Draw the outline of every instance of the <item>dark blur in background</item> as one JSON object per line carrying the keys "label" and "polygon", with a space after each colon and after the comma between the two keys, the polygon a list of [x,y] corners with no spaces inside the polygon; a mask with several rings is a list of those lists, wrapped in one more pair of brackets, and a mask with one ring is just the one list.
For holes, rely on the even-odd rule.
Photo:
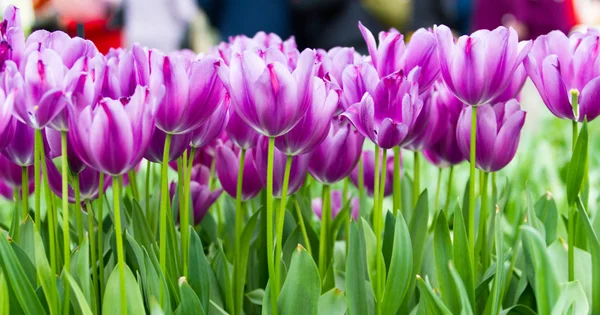
{"label": "dark blur in background", "polygon": [[262,0],[28,0],[0,0],[0,5],[14,4],[21,8],[23,24],[28,26],[30,31],[37,29],[64,30],[73,35],[78,34],[77,23],[82,23],[86,38],[93,40],[101,51],[105,52],[112,47],[126,47],[135,42],[167,52],[182,48],[190,48],[197,51],[205,51],[222,40],[226,40],[231,36],[241,34],[252,36],[258,31],[273,32],[284,38],[294,35],[300,49],[307,47],[328,49],[337,46],[354,46],[359,52],[366,53],[366,48],[357,26],[359,20],[374,33],[394,27],[408,37],[415,30],[422,27],[428,28],[436,24],[446,24],[458,34],[468,33],[478,29],[492,29],[500,25],[511,26],[516,29],[521,39],[531,39],[555,29],[567,33],[579,24],[597,25],[600,20],[600,5],[598,0]]}

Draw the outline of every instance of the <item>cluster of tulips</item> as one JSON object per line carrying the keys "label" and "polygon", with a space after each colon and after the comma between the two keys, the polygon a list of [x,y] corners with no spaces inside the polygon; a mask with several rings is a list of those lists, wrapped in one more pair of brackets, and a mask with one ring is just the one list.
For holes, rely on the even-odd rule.
{"label": "cluster of tulips", "polygon": [[[489,174],[495,188],[495,173],[508,165],[516,153],[526,114],[519,106],[520,91],[529,76],[552,114],[573,121],[573,155],[587,155],[587,139],[576,147],[578,124],[588,122],[600,115],[600,81],[599,34],[592,31],[567,36],[556,31],[532,41],[519,42],[515,30],[500,27],[492,31],[483,30],[455,39],[450,29],[443,25],[416,31],[407,43],[398,31],[380,32],[378,40],[359,22],[359,28],[367,44],[369,55],[363,56],[350,47],[298,50],[294,38],[283,40],[275,34],[257,33],[253,38],[237,36],[216,46],[210,53],[197,55],[189,50],[167,54],[137,45],[100,54],[91,41],[57,32],[37,31],[25,38],[16,7],[9,6],[0,25],[0,193],[15,202],[15,227],[10,229],[11,238],[17,241],[24,220],[34,221],[35,238],[49,258],[34,257],[39,270],[45,258],[53,274],[70,273],[72,252],[86,243],[90,246],[92,287],[104,293],[106,243],[103,204],[108,205],[116,253],[112,254],[119,297],[113,309],[124,314],[131,310],[128,278],[133,276],[125,258],[123,216],[136,218],[129,210],[123,212],[122,203],[137,203],[157,238],[143,249],[158,257],[158,271],[166,278],[192,277],[196,229],[213,205],[217,206],[223,191],[235,199],[235,235],[231,277],[232,295],[223,308],[234,315],[243,313],[248,260],[245,230],[256,212],[264,213],[269,284],[263,307],[273,314],[282,313],[283,279],[293,273],[282,261],[287,208],[295,209],[303,244],[318,263],[319,285],[328,281],[334,259],[334,245],[338,238],[352,241],[351,221],[368,217],[375,239],[368,251],[385,252],[384,228],[388,232],[387,210],[403,222],[401,150],[413,152],[412,202],[416,204],[422,191],[419,172],[421,156],[439,168],[449,167],[448,194],[443,211],[448,211],[453,165],[470,161],[470,180],[465,221],[469,265],[487,268],[493,264],[493,242],[486,238],[491,209],[487,191]],[[410,285],[414,291],[416,266],[396,296],[390,295],[391,269],[402,266],[380,255],[375,255],[371,282],[377,314],[396,314]],[[306,225],[311,225],[296,199],[288,197],[307,187],[322,186],[322,197],[312,200],[312,211],[321,219],[317,253],[312,251]],[[578,158],[569,171],[569,220],[569,236],[574,233],[579,194],[587,169]],[[152,301],[167,313],[173,288],[157,284],[159,294]],[[80,293],[74,278],[68,275],[62,280],[64,300]],[[159,197],[152,193],[153,166],[161,164]],[[17,299],[25,313],[36,312],[36,305],[17,293]],[[50,310],[58,297],[41,278]],[[481,203],[476,212],[476,168],[481,171],[479,190]],[[572,236],[569,240],[569,281],[574,269]],[[343,214],[345,230],[338,234],[336,217]],[[362,306],[347,307],[350,314],[361,314]],[[358,196],[349,194],[348,181],[356,185]],[[393,195],[392,208],[384,207],[384,197]],[[145,188],[136,175],[145,168]],[[114,203],[104,201],[110,185]],[[159,201],[157,218],[153,218],[154,198]],[[200,300],[204,311],[215,306]],[[32,212],[29,203],[29,194],[35,194]],[[174,275],[170,260],[179,266]],[[399,222],[395,233],[404,234]],[[148,301],[147,312],[156,305]]]}

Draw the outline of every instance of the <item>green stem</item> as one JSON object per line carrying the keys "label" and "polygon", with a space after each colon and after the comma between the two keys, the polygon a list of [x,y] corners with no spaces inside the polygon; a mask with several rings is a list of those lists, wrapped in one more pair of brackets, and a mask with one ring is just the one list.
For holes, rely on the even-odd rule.
{"label": "green stem", "polygon": [[575,211],[574,206],[569,208],[568,219],[568,281],[574,281],[574,257],[575,235]]}
{"label": "green stem", "polygon": [[[222,214],[221,212],[220,205],[217,198],[214,204],[214,212],[216,212],[217,218],[218,231],[218,235],[222,235],[223,221]],[[214,190],[216,186],[216,178],[215,174],[216,164],[216,156],[212,161],[211,165],[209,179],[210,177],[210,191]]]}
{"label": "green stem", "polygon": [[475,261],[474,257],[475,249],[475,189],[476,175],[475,171],[476,157],[476,141],[477,119],[477,106],[472,106],[471,132],[470,145],[470,167],[469,190],[469,203],[468,232],[472,266],[474,266],[473,270],[475,270]]}
{"label": "green stem", "polygon": [[359,159],[358,166],[358,180],[359,202],[359,218],[363,215],[362,211],[363,211],[362,207],[363,207],[365,195],[364,184],[364,164],[363,155],[361,154]]}
{"label": "green stem", "polygon": [[377,264],[376,266],[377,278],[379,289],[379,293],[380,295],[378,301],[379,301],[378,306],[379,314],[383,314],[381,308],[383,305],[381,302],[383,298],[385,282],[385,269],[383,260],[379,258],[381,258],[382,246],[383,223],[383,205],[387,172],[385,168],[387,157],[387,149],[383,149],[383,155],[381,169],[381,181],[379,193],[379,207],[377,212],[378,214],[378,219],[375,231],[376,241]]}
{"label": "green stem", "polygon": [[246,267],[241,258],[241,249],[242,235],[244,224],[244,212],[242,206],[242,196],[243,178],[246,150],[242,148],[239,159],[238,174],[236,192],[236,207],[235,230],[235,241],[234,274],[234,291],[235,297],[234,301],[235,309],[235,314],[241,314],[243,306],[243,304],[245,278],[241,277],[246,273],[242,270]]}
{"label": "green stem", "polygon": [[151,162],[147,161],[146,169],[145,188],[145,209],[146,213],[148,213],[150,206],[150,183],[152,171],[152,167]]}
{"label": "green stem", "polygon": [[491,176],[492,194],[492,205],[495,207],[497,204],[497,191],[496,176],[496,172],[492,172]]}
{"label": "green stem", "polygon": [[[68,175],[69,177],[67,154],[67,131],[61,131],[61,137],[62,181],[62,214],[63,222],[62,227],[63,231],[64,267],[66,271],[70,271],[70,221],[68,195]],[[65,301],[70,301],[69,294],[70,296],[70,289],[69,282],[66,278],[64,282],[65,286]],[[69,303],[65,302],[66,306],[64,310],[67,315],[69,312]]]}
{"label": "green stem", "polygon": [[18,187],[14,187],[13,190],[13,196],[14,206],[13,213],[14,219],[18,220],[18,223],[15,230],[14,235],[10,235],[15,243],[18,243],[19,241],[21,229],[22,226],[21,223],[23,219],[18,211],[19,211],[19,205],[20,201],[19,198],[20,196]]}
{"label": "green stem", "polygon": [[434,209],[437,213],[438,209],[439,203],[438,204],[439,198],[440,188],[441,184],[441,180],[443,173],[443,169],[439,167],[438,176],[436,187],[435,202],[435,206]]}
{"label": "green stem", "polygon": [[99,195],[97,200],[98,206],[98,219],[97,217],[98,225],[97,239],[98,241],[98,259],[99,271],[100,293],[100,301],[103,301],[104,291],[105,293],[104,261],[103,230],[103,214],[104,192],[104,173],[99,173]]}
{"label": "green stem", "polygon": [[394,160],[393,184],[393,213],[395,217],[401,208],[401,169],[400,152],[400,148],[401,147],[397,146],[393,148]]}
{"label": "green stem", "polygon": [[329,232],[329,222],[332,216],[330,204],[330,185],[323,185],[322,192],[322,202],[321,225],[320,237],[319,256],[319,272],[323,281],[325,277],[327,272],[328,264],[328,256]]}
{"label": "green stem", "polygon": [[420,192],[420,160],[419,153],[418,151],[414,151],[414,175],[413,196],[413,207],[416,206]]}
{"label": "green stem", "polygon": [[275,256],[275,276],[274,287],[272,287],[271,294],[278,297],[280,288],[280,276],[281,256],[283,237],[283,230],[286,210],[288,189],[289,180],[293,158],[292,156],[287,156],[285,168],[282,188],[281,195],[281,200],[279,212],[276,216],[276,233]]}
{"label": "green stem", "polygon": [[[34,205],[35,209],[35,225],[38,231],[41,231],[41,192],[42,188],[40,180],[42,175],[40,168],[40,150],[41,140],[38,138],[41,138],[41,130],[35,130],[34,139],[34,185],[35,201]],[[51,267],[54,272],[56,271],[55,266]],[[54,261],[52,259],[50,264],[54,265]]]}
{"label": "green stem", "polygon": [[294,198],[295,208],[298,219],[298,223],[300,227],[303,238],[304,243],[309,254],[312,256],[312,251],[310,242],[307,233],[306,227],[304,221],[304,220],[297,198]]}
{"label": "green stem", "polygon": [[[270,136],[268,144],[267,176],[266,191],[266,196],[267,236],[267,260],[270,279],[275,278],[274,259],[274,255],[273,248],[274,250],[273,227],[273,175],[274,153],[274,144],[275,138]],[[274,315],[278,314],[277,303],[277,296],[272,293],[274,285],[271,281],[271,314]]]}
{"label": "green stem", "polygon": [[483,172],[482,188],[481,193],[481,197],[482,199],[480,212],[479,227],[479,234],[481,238],[481,263],[483,267],[483,270],[487,270],[489,259],[490,254],[488,246],[487,235],[488,230],[487,225],[489,211],[488,196],[487,192],[488,190],[488,184],[489,172]]}
{"label": "green stem", "polygon": [[128,175],[129,179],[129,185],[131,189],[133,197],[136,201],[139,201],[139,193],[137,183],[137,175],[135,171],[135,169],[129,171]]}
{"label": "green stem", "polygon": [[[184,183],[184,208],[189,210],[190,194],[190,189],[191,175],[193,166],[193,162],[196,150],[196,148],[192,147],[189,158],[187,161],[186,179]],[[190,220],[192,228],[195,224],[195,219],[193,211],[192,211],[187,213],[191,215],[191,216]]]}
{"label": "green stem", "polygon": [[[56,226],[58,221],[57,213],[56,213],[53,202],[53,195],[49,187],[46,163],[41,130],[37,130],[36,144],[38,148],[38,153],[39,165],[41,165],[41,173],[44,189],[47,210],[49,241],[51,267],[54,272],[58,272],[59,260],[60,255],[56,256],[56,248],[60,248],[59,245]],[[41,193],[41,185],[40,188],[40,195]],[[41,220],[41,213],[40,215],[40,222]]]}
{"label": "green stem", "polygon": [[[350,203],[349,208],[350,206],[349,213],[349,218],[344,222],[344,226],[345,244],[347,250],[349,247],[350,225],[352,217],[352,207]],[[343,181],[342,202],[342,206],[346,205],[348,201],[349,178],[347,176]]]}
{"label": "green stem", "polygon": [[[168,168],[170,144],[172,135],[167,133],[164,146],[163,157],[161,168],[161,188],[160,211],[160,232],[159,230],[160,238],[160,267],[166,278],[167,274],[167,221],[169,197],[168,186]],[[161,303],[165,302],[166,294],[161,285]]]}
{"label": "green stem", "polygon": [[22,189],[21,195],[22,209],[22,218],[25,219],[29,213],[29,207],[28,203],[29,195],[29,182],[28,167],[23,166],[22,169],[21,189]]}
{"label": "green stem", "polygon": [[[186,161],[180,159],[181,163],[178,162],[179,167],[178,168],[182,174],[183,180],[178,183],[178,187],[182,186],[182,190],[183,194],[180,197],[180,226],[182,249],[183,271],[183,276],[187,278],[188,277],[189,251],[190,233],[189,228],[190,224],[189,217],[189,186],[189,178],[187,169],[187,165]],[[184,156],[188,155],[184,151]]]}
{"label": "green stem", "polygon": [[[125,270],[125,261],[123,245],[123,240],[121,223],[120,202],[120,176],[113,176],[113,203],[115,226],[115,231],[117,250],[117,256],[119,273],[120,283],[121,310],[121,314],[127,314],[127,297],[126,293]],[[168,140],[171,135],[167,135]]]}
{"label": "green stem", "polygon": [[446,215],[448,215],[449,211],[451,197],[452,191],[452,183],[454,170],[454,166],[450,166],[449,177],[448,176],[447,189],[445,203],[445,207]]}
{"label": "green stem", "polygon": [[[91,260],[91,274],[93,286],[96,291],[98,287],[98,283],[97,266],[96,268],[97,260],[97,253],[95,237],[94,217],[93,210],[89,201],[85,203],[88,219],[88,235],[90,244]],[[96,298],[96,296],[93,297]]]}
{"label": "green stem", "polygon": [[80,192],[80,185],[79,174],[74,174],[73,179],[73,187],[75,195],[75,204],[74,208],[75,214],[75,218],[78,234],[79,244],[83,243],[84,235],[84,231],[82,213],[81,209]]}
{"label": "green stem", "polygon": [[[374,186],[373,195],[374,203],[373,210],[372,223],[374,231],[377,241],[376,248],[378,248],[379,239],[378,235],[380,222],[382,214],[379,208],[379,199],[380,181],[379,177],[380,173],[380,149],[378,145],[375,145],[375,158],[374,181]],[[374,293],[377,306],[377,314],[380,314],[381,295],[379,291],[379,281],[380,273],[376,271],[376,278],[372,283]],[[379,255],[376,255],[376,270],[379,269],[379,263],[378,261]]]}

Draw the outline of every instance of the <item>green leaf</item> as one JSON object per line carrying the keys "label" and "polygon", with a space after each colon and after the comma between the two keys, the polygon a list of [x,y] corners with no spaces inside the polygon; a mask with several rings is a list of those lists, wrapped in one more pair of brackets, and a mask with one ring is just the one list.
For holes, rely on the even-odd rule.
{"label": "green leaf", "polygon": [[468,238],[463,214],[458,205],[457,208],[454,212],[454,235],[453,260],[455,267],[461,278],[468,294],[472,309],[475,305],[475,288],[472,264]]}
{"label": "green leaf", "polygon": [[269,315],[271,314],[270,293],[270,282],[267,282],[267,285],[266,285],[262,303],[262,305],[266,306],[267,307],[262,307],[262,315]]}
{"label": "green leaf", "polygon": [[293,255],[289,270],[281,291],[278,301],[278,308],[281,314],[318,314],[319,299],[321,291],[320,275],[317,267],[312,258],[300,244]]}
{"label": "green leaf", "polygon": [[90,278],[90,265],[89,240],[86,235],[82,243],[77,251],[77,259],[74,266],[76,269],[76,278],[77,282],[85,297],[88,304],[94,310],[96,310],[96,303],[95,292]]}
{"label": "green leaf", "polygon": [[586,211],[583,206],[581,199],[578,199],[577,207],[578,205],[579,216],[586,230],[592,262],[592,270],[591,274],[592,280],[592,295],[591,308],[592,314],[596,314],[600,312],[600,240],[594,230]]}
{"label": "green leaf", "polygon": [[319,299],[318,310],[318,314],[339,315],[345,315],[347,307],[345,298],[344,297],[344,293],[340,290],[335,288],[322,295]]}
{"label": "green leaf", "polygon": [[9,287],[3,272],[0,269],[0,315],[9,315],[10,313],[10,306]]}
{"label": "green leaf", "polygon": [[219,284],[221,294],[225,299],[225,309],[231,313],[233,310],[233,300],[231,279],[230,266],[220,245],[217,248],[216,254],[211,263],[211,265]]}
{"label": "green leaf", "polygon": [[[578,281],[574,281],[562,285],[561,289],[561,293],[552,310],[552,315],[572,314],[577,315],[587,315],[589,311],[589,307],[587,299],[584,291],[581,285]],[[593,311],[592,314],[596,314]]]}
{"label": "green leaf", "polygon": [[434,240],[433,245],[436,267],[437,278],[442,298],[450,310],[455,314],[459,313],[460,309],[459,298],[458,293],[455,288],[454,282],[447,263],[453,259],[452,246],[448,224],[444,212],[440,211],[437,218],[434,233]]}
{"label": "green leaf", "polygon": [[382,246],[382,251],[384,259],[385,266],[390,266],[391,259],[393,250],[394,235],[396,220],[392,212],[388,211],[386,215],[385,224],[384,234]]}
{"label": "green leaf", "polygon": [[546,193],[536,202],[534,206],[537,217],[540,219],[544,226],[545,232],[545,236],[546,244],[549,245],[554,242],[557,238],[558,218],[558,211],[557,206],[555,201],[550,193]]}
{"label": "green leaf", "polygon": [[539,232],[530,226],[523,225],[521,227],[524,251],[527,264],[531,266],[534,271],[529,277],[532,283],[536,298],[539,314],[550,314],[553,305],[559,296],[560,286],[553,270],[553,267],[546,250],[545,242],[542,238]]}
{"label": "green leaf", "polygon": [[383,310],[385,314],[395,314],[401,306],[402,300],[406,293],[412,274],[413,262],[411,241],[408,227],[401,213],[398,213],[395,226],[394,237],[394,241],[392,255],[382,303],[383,303]]}
{"label": "green leaf", "polygon": [[132,218],[131,231],[135,239],[141,247],[142,246],[147,247],[151,244],[156,242],[156,239],[145,216],[142,212],[142,210],[137,200],[134,199],[132,202]]}
{"label": "green leaf", "polygon": [[207,280],[212,272],[210,265],[205,255],[202,243],[197,233],[193,229],[192,227],[189,227],[190,231],[190,248],[188,278],[189,284],[195,293],[199,298],[205,314],[208,314],[210,297],[210,281]]}
{"label": "green leaf", "polygon": [[459,274],[453,264],[449,261],[449,269],[453,279],[460,298],[461,310],[461,314],[468,315],[472,315],[473,313],[469,295],[468,294],[465,286],[461,279]]}
{"label": "green leaf", "polygon": [[87,301],[87,297],[86,297],[77,283],[77,281],[66,271],[64,271],[67,278],[70,284],[71,290],[73,291],[76,298],[77,303],[79,306],[81,313],[85,315],[92,315],[93,313]]}
{"label": "green leaf", "polygon": [[42,239],[38,232],[34,231],[35,254],[37,270],[37,275],[41,283],[42,288],[44,292],[49,310],[51,314],[58,314],[60,309],[59,299],[57,293],[56,278],[47,260]]}
{"label": "green leaf", "polygon": [[588,132],[587,123],[585,120],[578,136],[573,155],[569,164],[567,175],[567,198],[569,205],[573,205],[577,201],[577,196],[581,190],[586,171],[588,154]]}
{"label": "green leaf", "polygon": [[262,289],[257,289],[250,292],[246,293],[246,296],[248,299],[252,304],[262,306],[263,301],[265,293],[266,292]]}
{"label": "green leaf", "polygon": [[502,226],[501,225],[502,215],[499,213],[497,213],[495,219],[495,229],[496,237],[495,235],[496,245],[496,270],[494,278],[494,282],[492,288],[491,297],[488,301],[486,308],[490,314],[497,314],[501,309],[501,304],[503,296],[505,280],[504,275],[504,260],[503,249],[504,243]]}
{"label": "green leaf", "polygon": [[26,314],[46,314],[46,313],[35,292],[35,291],[23,269],[22,265],[17,258],[8,241],[5,237],[0,236],[0,265],[11,286],[16,297]]}
{"label": "green leaf", "polygon": [[178,308],[176,314],[206,314],[202,305],[198,297],[194,292],[192,288],[185,282],[185,278],[181,277],[179,282],[179,286],[181,301],[181,303]]}
{"label": "green leaf", "polygon": [[366,271],[365,243],[358,227],[358,223],[352,221],[350,231],[350,235],[348,255],[346,262],[346,295],[349,315],[366,315],[370,314],[367,305],[367,293],[365,277]]}
{"label": "green leaf", "polygon": [[504,310],[499,314],[504,315],[536,315],[538,314],[529,307],[525,305],[519,304],[518,304]]}
{"label": "green leaf", "polygon": [[421,294],[420,296],[419,309],[420,312],[422,307],[426,314],[436,314],[449,315],[453,314],[444,304],[438,295],[435,294],[429,283],[425,281],[419,276],[417,276],[417,286]]}
{"label": "green leaf", "polygon": [[127,300],[127,314],[144,314],[145,312],[143,300],[138,283],[128,266],[125,266],[125,276],[126,292],[121,292],[119,273],[119,269],[116,264],[115,267],[110,275],[106,287],[102,307],[102,313],[108,315],[121,314],[121,305],[120,303],[122,294],[126,294]]}
{"label": "green leaf", "polygon": [[365,249],[366,259],[367,265],[366,265],[369,278],[372,282],[376,280],[376,266],[378,257],[377,256],[377,251],[376,238],[374,233],[367,221],[363,218],[361,218],[362,222],[362,230],[365,243]]}

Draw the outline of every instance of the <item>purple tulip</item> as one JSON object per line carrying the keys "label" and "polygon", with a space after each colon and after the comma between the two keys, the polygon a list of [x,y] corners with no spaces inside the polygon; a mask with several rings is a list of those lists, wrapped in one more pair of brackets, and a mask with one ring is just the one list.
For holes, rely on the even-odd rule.
{"label": "purple tulip", "polygon": [[503,93],[490,102],[490,104],[493,104],[501,102],[505,102],[511,99],[515,99],[520,100],[520,93],[524,85],[527,78],[527,73],[523,64],[521,64],[516,70],[508,86]]}
{"label": "purple tulip", "polygon": [[23,52],[25,45],[25,39],[23,30],[21,25],[20,10],[13,5],[9,5],[6,9],[3,16],[3,20],[0,25],[0,67],[2,69],[6,60],[12,60],[17,65],[19,65],[23,57]]}
{"label": "purple tulip", "polygon": [[[304,183],[310,159],[310,154],[305,154],[292,157],[292,160],[288,188],[288,195],[294,194],[295,192],[299,190]],[[262,137],[259,141],[257,146],[254,151],[254,163],[260,179],[263,185],[266,186],[267,176],[268,137]],[[287,156],[283,153],[276,149],[274,150],[273,179],[273,195],[279,197],[281,196],[285,167]]]}
{"label": "purple tulip", "polygon": [[261,134],[258,133],[242,120],[235,110],[231,109],[229,113],[229,120],[225,129],[228,136],[231,141],[238,147],[243,149],[247,149],[255,147]]}
{"label": "purple tulip", "polygon": [[191,146],[197,148],[202,147],[207,145],[217,138],[223,131],[228,122],[229,116],[229,105],[230,99],[227,93],[217,108],[210,118],[191,133]]}
{"label": "purple tulip", "polygon": [[440,71],[440,64],[437,52],[437,43],[432,32],[422,29],[417,30],[411,37],[410,41],[405,48],[403,35],[393,28],[387,32],[379,32],[379,46],[377,46],[373,34],[359,22],[359,28],[367,44],[371,60],[381,78],[401,70],[408,73],[418,66],[422,73],[417,82],[420,88],[419,93],[423,93],[428,90],[437,77]]}
{"label": "purple tulip", "polygon": [[413,78],[418,77],[420,70],[416,67],[407,78],[401,70],[381,79],[375,89],[374,94],[366,93],[360,103],[351,106],[342,116],[347,118],[363,135],[381,147],[387,149],[408,143],[418,136],[428,118],[427,112],[424,108],[423,103],[419,96],[418,85]]}
{"label": "purple tulip", "polygon": [[361,154],[364,141],[364,136],[355,129],[350,123],[340,120],[334,120],[331,124],[329,131],[325,140],[312,152],[309,168],[310,174],[319,182],[330,185],[347,177],[357,164]]}
{"label": "purple tulip", "polygon": [[233,106],[240,117],[244,121],[258,132],[269,137],[275,137],[285,134],[299,122],[309,109],[312,99],[312,90],[313,84],[315,51],[308,49],[304,50],[298,60],[297,68],[291,73],[286,64],[286,58],[279,50],[268,48],[264,54],[265,61],[256,53],[248,51],[235,54],[232,60],[230,70],[223,65],[220,69],[219,74],[227,86],[232,99]]}
{"label": "purple tulip", "polygon": [[517,32],[511,28],[499,27],[492,31],[480,30],[469,36],[461,36],[455,43],[451,30],[443,25],[436,27],[434,31],[437,42],[442,76],[447,86],[459,99],[468,104],[474,106],[485,104],[502,94],[506,89],[512,80],[514,73],[527,55],[532,45],[532,41],[518,42]]}
{"label": "purple tulip", "polygon": [[[97,199],[99,195],[99,187],[100,173],[90,168],[86,168],[76,175],[79,177],[80,201],[83,203],[87,201],[91,201]],[[48,174],[48,182],[51,190],[60,198],[62,198],[62,175],[50,158],[46,162]],[[75,193],[71,182],[68,183],[68,197],[69,203],[75,203]],[[104,179],[104,192],[107,189],[111,181],[110,177],[106,176]]]}
{"label": "purple tulip", "polygon": [[465,105],[449,91],[443,82],[439,81],[434,84],[434,90],[431,97],[431,101],[437,105],[433,105],[440,111],[437,114],[439,121],[439,125],[443,128],[439,132],[443,135],[434,143],[423,151],[425,158],[433,164],[439,167],[445,167],[458,164],[465,160],[458,147],[456,135],[456,129],[459,117],[462,110]]}
{"label": "purple tulip", "polygon": [[20,166],[29,166],[34,164],[34,152],[35,130],[27,125],[16,120],[14,136],[11,142],[10,142],[1,153],[14,163]]}
{"label": "purple tulip", "polygon": [[[202,165],[193,166],[190,185],[190,191],[191,203],[194,215],[194,223],[195,225],[199,224],[207,213],[211,205],[218,199],[222,192],[221,187],[211,192],[209,187],[210,171],[206,166]],[[172,199],[176,191],[177,184],[173,181],[170,186],[170,193]]]}
{"label": "purple tulip", "polygon": [[56,52],[60,57],[62,62],[67,68],[71,68],[79,58],[84,57],[92,58],[99,53],[93,42],[84,39],[80,37],[74,37],[72,38],[67,34],[61,31],[50,32],[45,30],[38,30],[29,35],[25,44],[25,56],[29,55],[34,51],[38,51],[51,50]]}
{"label": "purple tulip", "polygon": [[[342,201],[342,192],[338,190],[333,190],[330,197],[331,199],[331,207],[332,219],[336,217],[339,212],[341,211],[343,206]],[[358,220],[360,208],[359,198],[355,197],[350,200],[351,213],[353,220]],[[322,198],[313,198],[311,203],[313,211],[320,220],[322,216]]]}
{"label": "purple tulip", "polygon": [[[528,57],[524,62],[527,73],[532,80],[548,109],[557,117],[572,120],[583,121],[586,117],[589,122],[600,115],[600,100],[598,92],[600,88],[600,34],[591,30],[584,34],[576,32],[569,37],[558,31],[553,31],[536,39]],[[572,88],[579,92],[579,103],[578,114],[574,113],[569,92]]]}
{"label": "purple tulip", "polygon": [[363,62],[359,64],[346,67],[342,74],[342,90],[343,90],[340,102],[341,107],[346,110],[355,103],[360,103],[365,93],[368,92],[373,96],[375,93],[375,89],[380,80],[376,70],[369,62]]}
{"label": "purple tulip", "polygon": [[14,201],[14,190],[6,183],[0,179],[0,196],[1,196],[5,199],[10,201]]}
{"label": "purple tulip", "polygon": [[[375,162],[375,156],[374,151],[370,150],[362,151],[364,178],[364,188],[369,196],[373,196],[374,186]],[[385,164],[386,176],[386,181],[384,191],[384,196],[389,196],[393,190],[393,153],[388,151],[387,160]],[[358,188],[358,164],[351,173],[350,178],[353,184]],[[382,154],[380,154],[380,162],[382,162]],[[380,170],[382,167],[382,163],[380,163]],[[380,177],[381,179],[381,172]]]}
{"label": "purple tulip", "polygon": [[[239,162],[241,150],[233,147],[233,149],[226,145],[221,145],[217,147],[216,158],[216,172],[222,187],[228,194],[234,198],[237,196],[237,183],[239,171]],[[255,166],[254,153],[252,149],[249,149],[246,153],[244,161],[244,171],[242,185],[242,195],[241,200],[246,201],[252,199],[261,191],[264,186],[259,179],[259,175]]]}
{"label": "purple tulip", "polygon": [[[504,103],[498,103],[494,105],[484,105],[479,108],[478,113],[476,147],[476,167],[487,172],[494,172],[503,168],[511,161],[515,154],[518,146],[521,130],[524,124],[526,113],[520,109],[519,102],[514,99]],[[458,122],[456,135],[459,148],[465,158],[468,158],[470,150],[471,118],[470,120],[472,107],[466,106],[461,113]]]}
{"label": "purple tulip", "polygon": [[78,114],[71,117],[70,124],[71,129],[69,134],[76,152],[87,165],[100,172],[113,176],[118,176],[126,173],[135,167],[140,161],[149,146],[154,129],[154,109],[156,101],[146,88],[138,87],[132,97],[116,100],[105,98],[99,101],[95,107],[87,107]]}
{"label": "purple tulip", "polygon": [[354,48],[348,47],[335,47],[327,51],[318,48],[316,55],[316,61],[320,64],[316,75],[324,80],[327,76],[331,82],[335,84],[340,88],[342,87],[342,75],[346,67],[350,65],[359,64],[362,58],[359,54],[355,52]]}
{"label": "purple tulip", "polygon": [[156,127],[167,133],[174,134],[187,133],[197,128],[211,116],[224,97],[225,91],[217,73],[221,60],[208,55],[193,61],[187,70],[184,58],[173,56],[165,56],[156,51],[151,53],[151,65],[150,84],[151,90],[155,90],[164,85],[165,93],[157,108]]}
{"label": "purple tulip", "polygon": [[337,90],[329,89],[321,79],[315,77],[310,106],[305,116],[287,133],[275,139],[275,145],[279,151],[292,156],[305,154],[313,151],[324,140],[327,135],[331,120],[337,107],[339,98],[341,91]]}
{"label": "purple tulip", "polygon": [[[138,85],[147,86],[150,80],[150,68],[149,55],[151,52],[146,50],[137,44],[134,44],[131,50],[111,50],[107,55],[106,67],[105,71],[104,80],[101,92],[101,96],[116,99],[123,97],[128,97],[132,96],[135,90]],[[158,86],[151,90],[157,99],[161,99],[164,92],[164,87]]]}
{"label": "purple tulip", "polygon": [[[20,188],[22,185],[22,166],[18,165],[14,163],[4,156],[0,155],[0,181],[6,185],[10,188],[10,194],[12,197],[13,189],[16,188]],[[28,172],[29,192],[32,193],[34,188],[34,177],[33,166],[28,166]]]}
{"label": "purple tulip", "polygon": [[[162,163],[166,138],[167,134],[156,127],[151,139],[150,144],[144,154],[144,158],[155,163]],[[184,152],[189,146],[192,134],[190,132],[185,134],[177,134],[172,136],[169,151],[169,161],[175,161],[182,156]]]}
{"label": "purple tulip", "polygon": [[0,89],[0,151],[4,149],[12,140],[15,133],[16,121],[13,117],[14,99],[15,96],[13,92],[9,92],[7,96],[4,91],[5,90]]}

